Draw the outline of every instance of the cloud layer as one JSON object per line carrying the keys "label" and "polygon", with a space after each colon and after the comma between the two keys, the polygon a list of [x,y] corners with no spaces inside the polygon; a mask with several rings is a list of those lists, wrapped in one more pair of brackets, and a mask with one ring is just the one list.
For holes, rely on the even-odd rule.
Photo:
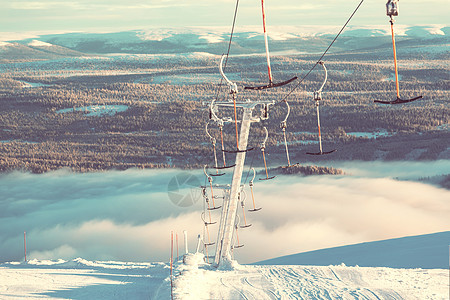
{"label": "cloud layer", "polygon": [[[23,231],[27,232],[28,257],[43,259],[71,259],[79,256],[92,260],[168,261],[171,230],[179,234],[180,253],[183,246],[182,231],[187,230],[189,234],[189,247],[191,251],[195,250],[197,235],[204,232],[200,216],[203,206],[198,190],[187,183],[178,190],[171,187],[172,195],[190,195],[197,201],[193,206],[179,207],[172,202],[168,192],[168,183],[184,172],[176,170],[129,170],[99,173],[77,174],[66,171],[61,171],[40,175],[17,173],[0,176],[0,262],[23,260]],[[348,176],[278,177],[271,181],[254,183],[255,202],[264,209],[256,213],[246,212],[247,222],[253,224],[251,228],[239,230],[240,241],[246,246],[235,251],[236,258],[243,264],[293,253],[354,243],[450,230],[450,191],[414,181],[399,181],[391,178],[414,179],[415,174],[439,175],[450,168],[450,160],[431,163],[339,163],[347,172],[353,174]],[[206,183],[201,171],[192,171],[187,175],[192,175],[202,184]],[[211,239],[215,241],[217,225],[211,225]],[[246,209],[250,208],[251,202],[250,193],[247,193]],[[218,221],[220,210],[213,211],[212,218]],[[229,177],[216,180],[226,182]]]}

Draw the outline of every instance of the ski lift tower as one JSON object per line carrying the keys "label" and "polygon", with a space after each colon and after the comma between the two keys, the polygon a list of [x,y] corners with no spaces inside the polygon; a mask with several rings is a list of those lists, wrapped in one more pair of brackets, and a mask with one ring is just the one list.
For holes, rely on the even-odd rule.
{"label": "ski lift tower", "polygon": [[[217,102],[213,100],[210,105],[210,109],[213,121],[225,121],[217,117],[216,113],[220,107],[231,107],[235,109],[235,119],[227,118],[225,122],[235,122],[237,131],[237,123],[241,123],[239,136],[237,144],[238,148],[236,151],[228,151],[236,154],[235,163],[231,185],[228,192],[225,195],[221,215],[216,244],[216,250],[214,262],[214,266],[218,267],[224,263],[230,262],[232,258],[233,236],[240,198],[240,194],[242,190],[241,182],[244,166],[246,154],[250,149],[247,149],[248,140],[251,124],[253,122],[258,122],[268,118],[268,107],[275,104],[275,100],[270,100],[252,101],[248,100],[242,101],[236,101],[236,97],[237,89],[236,84],[232,83],[225,75],[222,70],[222,66],[223,56],[222,58],[219,69],[222,76],[230,87],[230,93],[233,97],[233,101],[227,101]],[[261,107],[261,112],[260,116],[253,116],[253,112],[257,107]],[[241,111],[241,119],[236,118]]]}

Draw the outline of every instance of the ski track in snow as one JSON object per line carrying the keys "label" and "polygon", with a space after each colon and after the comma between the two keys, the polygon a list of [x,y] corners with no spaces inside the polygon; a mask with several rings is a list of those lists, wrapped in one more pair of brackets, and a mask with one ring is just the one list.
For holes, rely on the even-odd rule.
{"label": "ski track in snow", "polygon": [[[185,264],[177,261],[174,266],[174,299],[186,300],[191,299],[247,299],[251,300],[280,299],[321,299],[330,300],[339,299],[398,300],[396,299],[445,300],[448,296],[448,269],[397,269],[381,267],[377,268],[337,266],[298,266],[242,265],[234,264],[233,267],[217,270],[202,262],[202,254],[191,255],[197,261]],[[31,261],[27,263],[8,263],[0,264],[0,300],[26,299],[170,299],[169,265],[164,263],[93,262],[79,259],[68,262],[60,261]]]}
{"label": "ski track in snow", "polygon": [[[447,299],[447,271],[440,269],[427,270],[421,269],[364,268],[360,267],[330,266],[241,266],[237,269],[228,271],[211,270],[206,267],[199,266],[199,270],[185,270],[175,280],[174,299],[312,299],[324,299],[328,300],[339,299],[373,299],[377,300],[386,299],[392,300],[401,299]],[[197,285],[200,280],[201,285]]]}

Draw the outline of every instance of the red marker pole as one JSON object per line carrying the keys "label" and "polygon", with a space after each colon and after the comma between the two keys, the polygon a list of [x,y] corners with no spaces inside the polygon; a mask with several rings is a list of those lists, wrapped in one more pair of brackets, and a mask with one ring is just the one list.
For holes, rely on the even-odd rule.
{"label": "red marker pole", "polygon": [[171,249],[170,266],[170,272],[171,290],[171,299],[173,299],[173,270],[172,272],[173,266],[173,231],[171,231]]}
{"label": "red marker pole", "polygon": [[26,233],[24,230],[24,250],[25,262],[27,262],[27,258],[26,243]]}
{"label": "red marker pole", "polygon": [[264,0],[261,0],[262,9],[262,13],[263,27],[265,44],[266,54],[267,65],[268,71],[269,81],[270,85],[273,81],[272,76],[270,63],[270,59],[268,43],[268,36],[266,30],[266,18],[265,13]]}

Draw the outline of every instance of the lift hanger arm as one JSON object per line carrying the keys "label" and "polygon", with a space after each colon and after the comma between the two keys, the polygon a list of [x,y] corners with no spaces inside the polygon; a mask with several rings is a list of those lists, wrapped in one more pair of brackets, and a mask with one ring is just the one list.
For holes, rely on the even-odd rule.
{"label": "lift hanger arm", "polygon": [[338,150],[324,151],[323,152],[322,145],[321,131],[320,120],[319,108],[320,102],[318,101],[322,100],[322,91],[327,81],[328,75],[326,74],[328,74],[327,70],[323,61],[319,61],[318,64],[322,65],[323,68],[325,72],[325,77],[323,82],[319,90],[315,91],[313,95],[315,102],[316,106],[317,118],[318,133],[319,145],[319,152],[308,152],[305,154],[312,155],[323,155],[332,153]]}
{"label": "lift hanger arm", "polygon": [[224,75],[223,68],[223,61],[226,56],[227,55],[222,55],[219,66],[219,70],[221,75],[227,83],[230,89],[230,94],[234,94],[238,93],[237,85],[229,80],[225,74]]}
{"label": "lift hanger arm", "polygon": [[320,61],[319,60],[318,64],[322,65],[323,68],[325,72],[325,77],[323,82],[321,86],[318,90],[313,93],[314,97],[314,100],[317,101],[322,100],[322,92],[325,85],[327,81],[328,75],[327,69],[326,68],[324,62]]}
{"label": "lift hanger arm", "polygon": [[265,144],[268,138],[268,131],[266,127],[263,127],[265,131],[265,137],[263,141],[260,146],[264,162],[264,163],[266,178],[261,178],[258,180],[269,180],[275,178],[276,176],[269,177],[268,175],[268,171],[266,162],[265,153]]}

